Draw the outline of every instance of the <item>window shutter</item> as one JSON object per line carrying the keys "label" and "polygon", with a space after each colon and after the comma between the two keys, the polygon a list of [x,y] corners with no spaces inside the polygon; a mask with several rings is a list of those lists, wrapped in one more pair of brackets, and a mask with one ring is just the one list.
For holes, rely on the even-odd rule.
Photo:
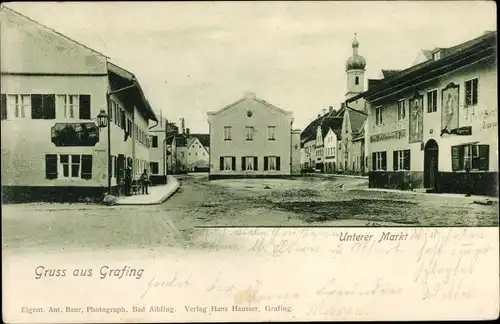
{"label": "window shutter", "polygon": [[451,150],[452,164],[452,171],[462,170],[460,161],[462,160],[460,156],[460,146],[452,146]]}
{"label": "window shutter", "polygon": [[124,129],[126,128],[126,124],[125,113],[122,109],[120,112],[121,118],[121,128]]}
{"label": "window shutter", "polygon": [[383,170],[387,170],[387,155],[385,151],[383,152],[382,153],[382,168]]}
{"label": "window shutter", "polygon": [[247,170],[246,169],[245,157],[241,157],[241,170],[243,171]]}
{"label": "window shutter", "polygon": [[398,170],[398,151],[393,151],[393,170],[396,171]]}
{"label": "window shutter", "polygon": [[232,157],[232,171],[236,171],[236,158],[234,157]]}
{"label": "window shutter", "polygon": [[42,95],[38,94],[32,94],[31,97],[32,119],[41,119],[43,118],[42,113]]}
{"label": "window shutter", "polygon": [[258,171],[258,157],[254,157],[254,170],[257,171]]}
{"label": "window shutter", "polygon": [[224,157],[220,157],[220,171],[224,170]]}
{"label": "window shutter", "polygon": [[410,170],[410,163],[411,159],[410,150],[405,150],[404,153],[404,169],[406,170]]}
{"label": "window shutter", "polygon": [[268,171],[268,158],[266,155],[264,158],[264,171]]}
{"label": "window shutter", "polygon": [[81,169],[81,178],[84,179],[91,179],[92,177],[92,160],[93,156],[91,155],[82,155],[81,164],[82,162]]}
{"label": "window shutter", "polygon": [[479,170],[489,171],[489,145],[480,145],[478,146],[479,150]]}
{"label": "window shutter", "polygon": [[46,162],[46,179],[56,179],[58,176],[58,167],[57,162],[58,164],[58,158],[56,154],[48,154],[45,156]]}
{"label": "window shutter", "polygon": [[[79,114],[79,118],[82,119],[91,119],[91,99],[90,95],[80,95],[79,98],[79,110],[80,110]],[[109,117],[112,119],[112,116]]]}
{"label": "window shutter", "polygon": [[47,95],[42,95],[42,113],[43,119],[55,119],[56,112],[55,105],[55,95],[53,94],[49,94]]}
{"label": "window shutter", "polygon": [[276,170],[279,171],[280,171],[280,163],[281,165],[280,161],[280,157],[278,155],[276,158]]}
{"label": "window shutter", "polygon": [[375,171],[376,169],[376,153],[372,153],[372,171]]}
{"label": "window shutter", "polygon": [[1,109],[1,120],[3,120],[7,119],[7,98],[6,94],[1,94],[1,103],[0,101]]}

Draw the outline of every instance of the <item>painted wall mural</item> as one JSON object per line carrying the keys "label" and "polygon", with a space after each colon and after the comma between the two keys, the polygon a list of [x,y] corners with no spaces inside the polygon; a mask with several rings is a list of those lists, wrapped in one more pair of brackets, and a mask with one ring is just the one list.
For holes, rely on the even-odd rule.
{"label": "painted wall mural", "polygon": [[409,103],[410,114],[409,127],[409,133],[408,135],[409,139],[409,143],[423,142],[423,96],[417,93],[416,93],[413,98],[410,98]]}
{"label": "painted wall mural", "polygon": [[452,130],[459,128],[459,86],[452,83],[449,83],[446,88],[442,90],[442,94],[441,125],[441,136],[445,133],[451,133]]}
{"label": "painted wall mural", "polygon": [[56,123],[51,130],[51,140],[57,147],[64,146],[95,146],[99,141],[99,129],[95,123]]}

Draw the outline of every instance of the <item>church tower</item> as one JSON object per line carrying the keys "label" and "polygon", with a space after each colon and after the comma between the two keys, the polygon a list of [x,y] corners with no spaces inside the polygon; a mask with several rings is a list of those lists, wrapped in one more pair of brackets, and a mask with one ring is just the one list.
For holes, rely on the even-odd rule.
{"label": "church tower", "polygon": [[349,58],[346,63],[347,85],[347,92],[345,98],[346,100],[360,93],[364,92],[364,75],[366,63],[365,59],[360,55],[358,53],[359,43],[356,38],[356,32],[352,44],[353,54]]}

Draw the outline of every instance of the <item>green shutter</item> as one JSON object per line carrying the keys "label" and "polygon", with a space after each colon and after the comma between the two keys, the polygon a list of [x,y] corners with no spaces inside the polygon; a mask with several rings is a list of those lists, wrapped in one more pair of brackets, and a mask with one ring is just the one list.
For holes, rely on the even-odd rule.
{"label": "green shutter", "polygon": [[7,98],[6,94],[1,94],[1,100],[0,104],[1,112],[1,120],[3,120],[7,119]]}
{"label": "green shutter", "polygon": [[92,177],[92,164],[93,156],[91,155],[82,155],[81,164],[82,162],[81,169],[81,178],[84,179],[91,179]]}
{"label": "green shutter", "polygon": [[372,154],[372,171],[375,171],[376,169],[376,154],[374,151]]}
{"label": "green shutter", "polygon": [[382,168],[383,170],[387,170],[387,154],[384,150],[384,152],[382,152]]}
{"label": "green shutter", "polygon": [[220,157],[220,171],[223,171],[224,169],[224,157]]}
{"label": "green shutter", "polygon": [[461,165],[461,161],[462,161],[460,152],[461,150],[461,146],[453,146],[451,147],[452,167],[452,171],[457,171],[462,169]]}
{"label": "green shutter", "polygon": [[257,171],[258,171],[258,157],[254,157],[254,170]]}
{"label": "green shutter", "polygon": [[43,118],[42,109],[42,95],[38,94],[32,94],[31,97],[31,105],[32,113],[31,111],[32,119],[41,119]]}
{"label": "green shutter", "polygon": [[236,157],[232,157],[232,171],[236,171]]}
{"label": "green shutter", "polygon": [[[90,95],[79,95],[79,118],[82,119],[91,119],[91,99]],[[112,118],[110,115],[110,119]]]}
{"label": "green shutter", "polygon": [[410,164],[411,160],[411,156],[410,152],[412,152],[409,150],[405,150],[404,153],[404,166],[403,166],[405,170],[410,170],[411,168]]}
{"label": "green shutter", "polygon": [[55,119],[56,112],[55,105],[55,95],[53,94],[45,94],[47,95],[42,95],[42,118],[45,119]]}
{"label": "green shutter", "polygon": [[281,162],[279,155],[278,157],[277,155],[276,160],[276,171],[280,171],[281,165],[280,161]]}
{"label": "green shutter", "polygon": [[268,158],[266,155],[264,158],[264,171],[268,171]]}
{"label": "green shutter", "polygon": [[56,179],[58,176],[58,164],[57,166],[58,160],[58,156],[55,154],[48,154],[45,156],[46,164],[46,179]]}
{"label": "green shutter", "polygon": [[489,169],[489,145],[478,145],[479,153],[479,170],[488,171]]}
{"label": "green shutter", "polygon": [[241,170],[243,171],[247,170],[246,169],[245,157],[241,157]]}
{"label": "green shutter", "polygon": [[398,151],[393,151],[393,171],[397,171],[398,169]]}

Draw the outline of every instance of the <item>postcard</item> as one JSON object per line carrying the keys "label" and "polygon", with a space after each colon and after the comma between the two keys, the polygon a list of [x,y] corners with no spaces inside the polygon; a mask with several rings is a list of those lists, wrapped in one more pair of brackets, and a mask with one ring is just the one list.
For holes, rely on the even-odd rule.
{"label": "postcard", "polygon": [[498,318],[500,301],[498,151],[497,42],[495,3],[486,1],[436,2],[251,1],[247,2],[11,2],[1,5],[1,67],[2,231],[3,322],[10,323],[86,323],[475,320]]}

